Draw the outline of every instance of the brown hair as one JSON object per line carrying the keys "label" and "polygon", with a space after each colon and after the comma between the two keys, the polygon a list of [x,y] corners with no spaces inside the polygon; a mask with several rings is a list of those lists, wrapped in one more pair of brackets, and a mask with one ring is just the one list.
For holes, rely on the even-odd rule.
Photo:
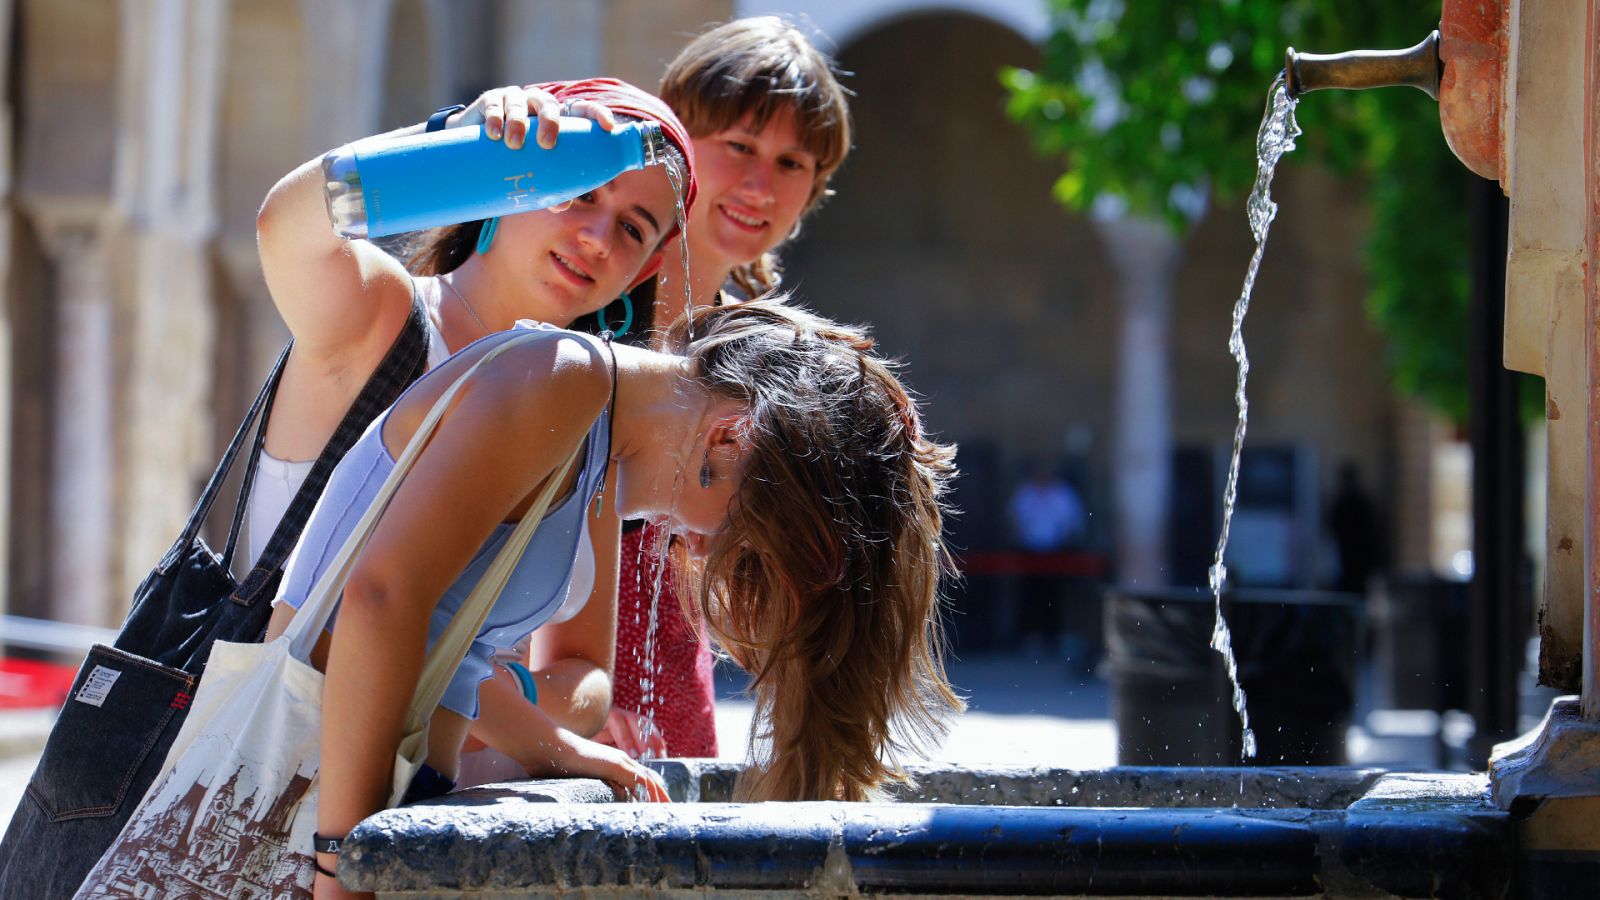
{"label": "brown hair", "polygon": [[[795,25],[775,15],[738,19],[715,27],[695,38],[668,66],[658,91],[694,137],[703,137],[737,125],[749,115],[753,129],[760,131],[780,111],[792,112],[800,141],[817,162],[812,190],[802,215],[810,213],[828,193],[827,184],[851,149],[851,128],[847,96],[834,63],[814,46]],[[781,280],[776,255],[770,251],[754,262],[736,267],[732,276],[740,288],[752,297],[774,290]]]}
{"label": "brown hair", "polygon": [[922,430],[917,406],[864,331],[837,324],[776,298],[720,307],[700,307],[670,330],[667,345],[694,362],[697,377],[716,395],[739,400],[747,407],[741,482],[724,537],[714,544],[693,588],[696,611],[719,643],[752,676],[760,733],[771,742],[771,754],[741,783],[740,794],[755,799],[858,800],[872,796],[886,780],[904,781],[897,758],[944,735],[947,716],[964,708],[944,677],[940,577],[952,570],[942,535],[943,500],[954,471],[954,447],[932,441]]}

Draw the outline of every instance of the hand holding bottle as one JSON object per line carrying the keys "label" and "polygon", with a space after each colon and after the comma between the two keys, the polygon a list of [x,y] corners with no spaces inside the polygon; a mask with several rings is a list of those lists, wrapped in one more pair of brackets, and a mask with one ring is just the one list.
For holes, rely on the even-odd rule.
{"label": "hand holding bottle", "polygon": [[[559,135],[559,118],[563,116],[588,118],[594,121],[605,131],[612,131],[617,123],[609,107],[593,101],[581,100],[565,104],[548,92],[533,85],[520,86],[511,85],[486,91],[466,108],[451,115],[446,121],[447,128],[482,124],[487,138],[503,141],[511,150],[523,147],[532,124],[529,119],[537,121],[536,145],[546,149],[554,148]],[[570,207],[572,201],[567,201],[548,208],[555,213]]]}
{"label": "hand holding bottle", "polygon": [[[327,212],[336,232],[346,238],[369,238],[540,209],[557,211],[625,171],[665,163],[666,142],[655,123],[618,124],[610,109],[595,100],[562,101],[535,86],[511,86],[487,91],[470,106],[447,118],[445,131],[373,138],[332,150],[321,160]],[[535,147],[525,146],[530,128],[535,128]],[[564,130],[568,136],[557,150],[558,137]]]}
{"label": "hand holding bottle", "polygon": [[447,121],[447,127],[482,124],[489,139],[503,140],[509,148],[518,149],[522,147],[530,130],[531,120],[537,120],[536,144],[548,150],[555,147],[559,133],[559,118],[563,116],[589,118],[606,131],[614,130],[616,122],[611,110],[602,104],[589,100],[578,100],[566,105],[549,93],[532,85],[518,87],[514,85],[486,91],[465,109],[452,115]]}

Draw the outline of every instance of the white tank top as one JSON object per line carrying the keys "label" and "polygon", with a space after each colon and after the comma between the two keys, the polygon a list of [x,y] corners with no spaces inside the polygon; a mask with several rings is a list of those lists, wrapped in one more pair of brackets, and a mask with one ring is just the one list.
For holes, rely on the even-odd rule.
{"label": "white tank top", "polygon": [[[315,460],[293,461],[279,459],[263,450],[248,502],[244,543],[250,565],[259,559],[278,524],[308,476]],[[569,620],[581,610],[593,589],[596,566],[589,534],[588,516],[584,516],[577,557],[571,576],[568,593],[562,604],[548,622],[555,623]],[[446,345],[438,325],[440,294],[437,280],[430,280],[431,290],[420,291],[427,314],[424,319],[428,344],[426,369],[430,371],[448,359],[452,351]]]}

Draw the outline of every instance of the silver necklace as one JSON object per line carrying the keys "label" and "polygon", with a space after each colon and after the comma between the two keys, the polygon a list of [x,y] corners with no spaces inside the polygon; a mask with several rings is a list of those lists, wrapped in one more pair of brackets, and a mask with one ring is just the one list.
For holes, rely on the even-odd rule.
{"label": "silver necklace", "polygon": [[492,329],[487,326],[461,292],[455,287],[449,278],[442,276],[436,279],[448,288],[483,331],[484,336],[492,333]]}

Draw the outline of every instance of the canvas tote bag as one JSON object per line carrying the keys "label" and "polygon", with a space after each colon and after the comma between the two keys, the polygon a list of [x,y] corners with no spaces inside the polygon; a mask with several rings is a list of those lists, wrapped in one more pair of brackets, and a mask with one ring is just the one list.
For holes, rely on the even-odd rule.
{"label": "canvas tote bag", "polygon": [[[161,776],[79,890],[77,897],[166,896],[179,886],[185,897],[248,898],[310,897],[315,873],[312,839],[316,824],[323,676],[308,660],[360,555],[396,488],[414,463],[457,391],[478,368],[506,349],[539,333],[511,337],[486,353],[439,398],[406,447],[371,504],[283,635],[266,644],[217,642],[188,717],[173,744]],[[576,452],[558,468],[425,659],[394,765],[390,806],[398,801],[427,754],[427,725],[448,684],[578,456]]]}

